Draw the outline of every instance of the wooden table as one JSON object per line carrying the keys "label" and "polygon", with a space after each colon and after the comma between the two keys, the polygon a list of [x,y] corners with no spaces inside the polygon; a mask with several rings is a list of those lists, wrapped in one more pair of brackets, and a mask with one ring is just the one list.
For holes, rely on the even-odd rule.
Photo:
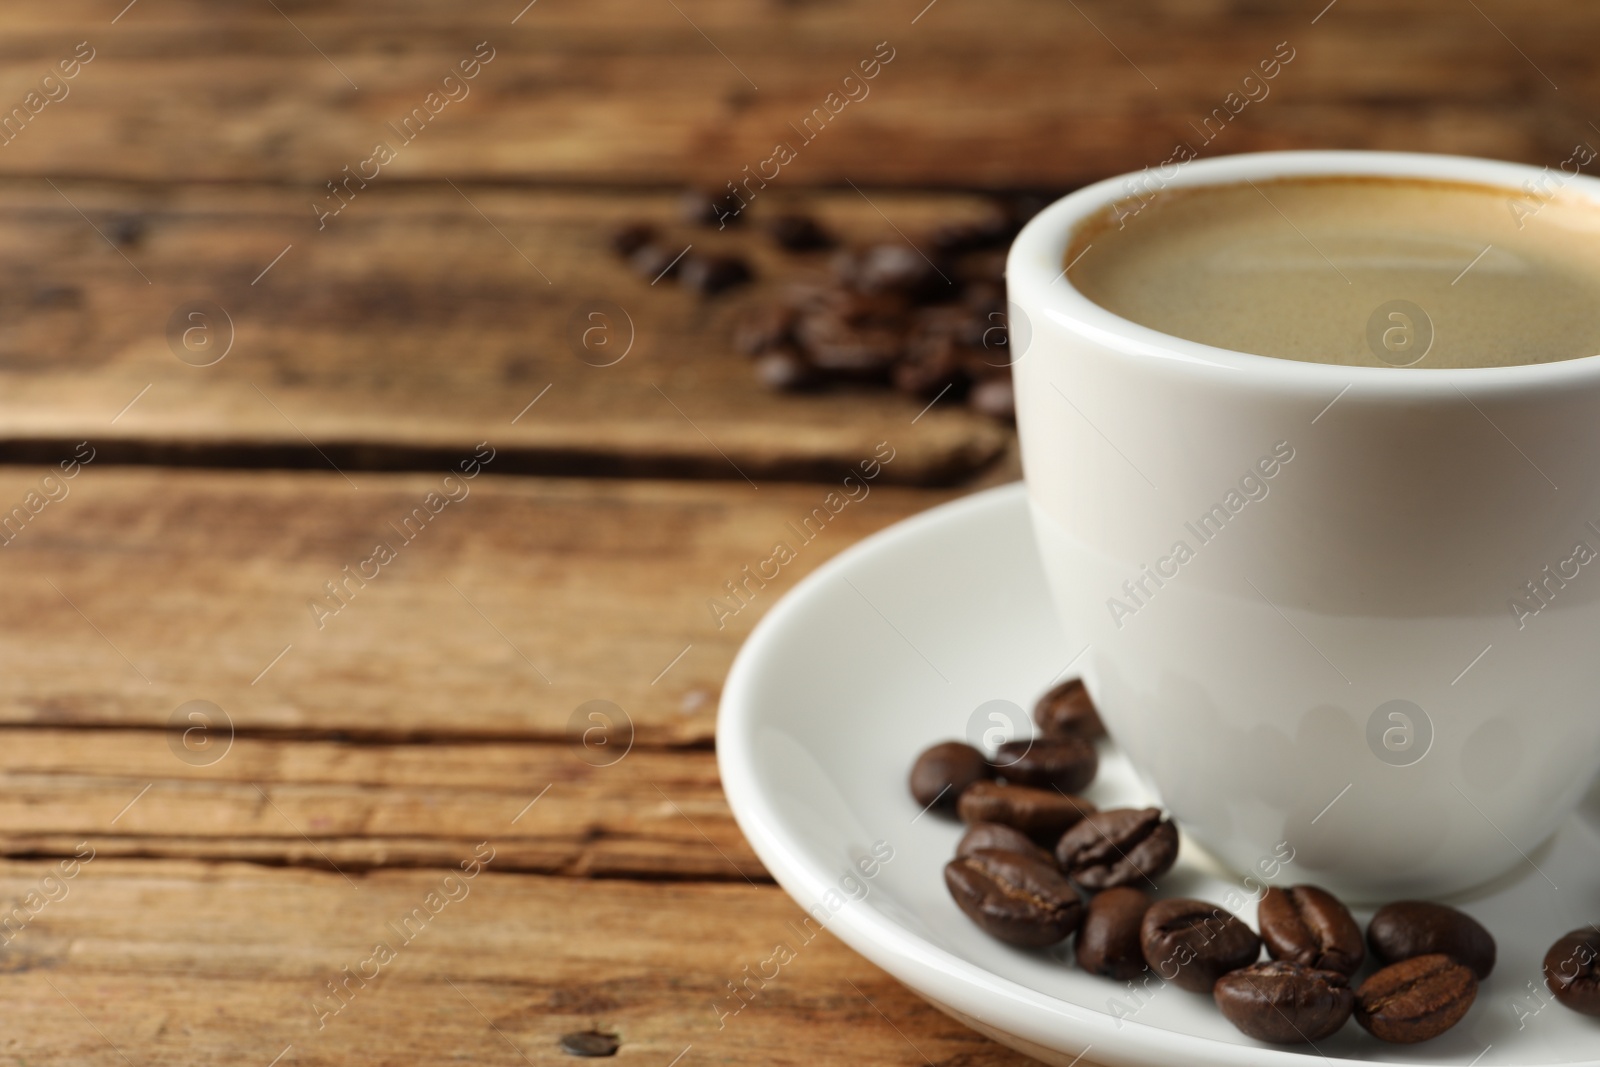
{"label": "wooden table", "polygon": [[[0,105],[24,107],[0,143],[0,509],[0,733],[4,1050],[19,1063],[564,1063],[560,1035],[599,1029],[638,1063],[1019,1063],[1019,1058],[940,1015],[830,938],[817,941],[743,1012],[720,1023],[714,1005],[798,914],[737,833],[718,785],[711,743],[720,682],[755,617],[799,577],[857,538],[963,491],[1017,476],[1009,432],[973,413],[882,393],[787,398],[763,392],[727,344],[732,318],[802,269],[748,239],[683,229],[686,243],[755,245],[760,285],[710,304],[633,277],[609,257],[604,234],[629,218],[674,224],[677,187],[737,179],[881,47],[893,52],[869,90],[826,124],[751,211],[801,206],[862,239],[888,239],[982,207],[972,189],[1066,187],[1165,159],[1284,41],[1294,54],[1262,97],[1219,124],[1205,154],[1287,146],[1347,145],[1461,151],[1556,165],[1599,133],[1589,120],[1599,74],[1588,54],[1600,14],[1577,4],[1384,0],[1290,3],[754,0],[497,0],[471,5],[284,0],[61,0],[0,10]],[[881,439],[898,449],[882,484],[722,629],[705,602]],[[596,299],[622,307],[633,327],[628,357],[608,368],[580,361],[566,339],[573,311]],[[581,741],[591,700],[623,709],[633,745],[619,761]],[[476,76],[402,141],[396,125],[476,56]],[[187,312],[204,307],[221,362],[176,358]],[[372,181],[330,194],[383,138],[399,145]]]}

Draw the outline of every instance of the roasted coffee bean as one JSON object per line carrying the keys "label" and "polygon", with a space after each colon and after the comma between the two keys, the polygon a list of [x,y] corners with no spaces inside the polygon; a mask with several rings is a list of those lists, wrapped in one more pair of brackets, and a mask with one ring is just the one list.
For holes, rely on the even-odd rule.
{"label": "roasted coffee bean", "polygon": [[716,295],[749,282],[753,279],[754,274],[746,260],[736,255],[714,254],[703,255],[692,254],[686,257],[681,269],[681,282],[687,288],[706,296]]}
{"label": "roasted coffee bean", "polygon": [[1386,905],[1375,914],[1367,929],[1367,943],[1376,959],[1386,964],[1435,953],[1442,953],[1471,969],[1479,981],[1486,979],[1492,971],[1496,960],[1496,946],[1492,937],[1484,927],[1465,913],[1447,905],[1420,901],[1402,901]]}
{"label": "roasted coffee bean", "polygon": [[964,823],[998,822],[1018,829],[1037,842],[1048,845],[1053,843],[1068,829],[1097,808],[1089,801],[1054,791],[1016,785],[1003,785],[991,782],[975,782],[962,793],[957,810]]}
{"label": "roasted coffee bean", "polygon": [[743,219],[743,202],[730,192],[711,192],[700,190],[688,190],[680,198],[680,210],[684,222],[696,225],[710,225],[722,228],[740,224]]}
{"label": "roasted coffee bean", "polygon": [[1034,709],[1034,722],[1046,737],[1076,736],[1091,740],[1106,737],[1106,731],[1082,680],[1073,679],[1055,687],[1041,697]]}
{"label": "roasted coffee bean", "polygon": [[733,338],[736,349],[746,355],[754,357],[774,348],[789,344],[794,340],[793,330],[797,315],[794,309],[783,304],[770,304],[755,309],[743,316],[736,327]]}
{"label": "roasted coffee bean", "polygon": [[885,381],[903,346],[903,334],[899,329],[887,326],[854,324],[832,310],[812,307],[803,312],[797,323],[796,334],[802,348],[814,366],[832,376],[854,380]]}
{"label": "roasted coffee bean", "polygon": [[658,232],[653,225],[643,222],[631,222],[614,231],[610,238],[610,245],[614,252],[625,259],[630,257],[642,247],[655,241]]}
{"label": "roasted coffee bean", "polygon": [[1075,946],[1077,963],[1087,972],[1121,981],[1132,980],[1148,967],[1141,948],[1141,924],[1152,898],[1141,890],[1128,886],[1109,889],[1090,898]]}
{"label": "roasted coffee bean", "polygon": [[945,884],[960,908],[985,932],[1004,942],[1022,947],[1041,947],[1058,943],[1072,934],[1081,923],[1084,909],[1074,889],[1049,862],[1025,854],[1001,850],[981,850],[951,861],[945,868]]}
{"label": "roasted coffee bean", "polygon": [[1276,1044],[1298,1044],[1319,1041],[1338,1031],[1351,1015],[1355,998],[1345,975],[1334,971],[1320,970],[1285,961],[1259,962],[1221,976],[1213,986],[1213,996],[1223,1015],[1248,1037]]}
{"label": "roasted coffee bean", "polygon": [[1591,1016],[1600,1016],[1600,933],[1588,926],[1567,933],[1551,947],[1544,960],[1545,982],[1559,1002],[1569,1009]]}
{"label": "roasted coffee bean", "polygon": [[950,741],[937,744],[923,751],[915,761],[910,776],[910,789],[915,800],[925,808],[933,806],[944,812],[954,811],[961,795],[972,785],[990,778],[992,771],[982,753],[974,747],[961,742]]}
{"label": "roasted coffee bean", "polygon": [[774,242],[787,251],[798,252],[818,250],[832,247],[835,242],[833,237],[813,216],[797,213],[786,213],[773,218],[766,226]]}
{"label": "roasted coffee bean", "polygon": [[614,1056],[620,1047],[620,1041],[614,1036],[590,1031],[564,1034],[560,1039],[559,1046],[565,1054],[580,1057],[605,1057]]}
{"label": "roasted coffee bean", "polygon": [[977,382],[968,393],[967,402],[972,409],[987,416],[1004,421],[1012,420],[1015,416],[1015,399],[1014,384],[1010,377],[985,378]]}
{"label": "roasted coffee bean", "polygon": [[984,822],[971,825],[957,844],[956,857],[963,857],[984,849],[1018,852],[1031,856],[1052,866],[1056,864],[1050,853],[1036,844],[1018,829],[999,823]]}
{"label": "roasted coffee bean", "polygon": [[1477,986],[1472,970],[1443,954],[1436,953],[1414,957],[1388,966],[1368,977],[1357,990],[1354,1014],[1359,1024],[1379,1039],[1394,1043],[1413,1043],[1430,1039],[1447,1031],[1465,1015],[1475,999]]}
{"label": "roasted coffee bean", "polygon": [[800,392],[814,389],[822,385],[822,379],[815,368],[800,355],[792,346],[785,345],[769,349],[759,355],[755,361],[755,368],[758,381],[769,389],[782,392]]}
{"label": "roasted coffee bean", "polygon": [[898,293],[919,303],[958,295],[954,287],[935,265],[914,248],[902,243],[888,243],[870,246],[859,253],[850,274],[851,284],[864,293]]}
{"label": "roasted coffee bean", "polygon": [[1002,743],[991,761],[997,774],[1008,782],[1058,790],[1070,793],[1080,792],[1094,780],[1098,767],[1098,754],[1092,743],[1075,738],[1022,740]]}
{"label": "roasted coffee bean", "polygon": [[1191,992],[1209,993],[1222,975],[1254,963],[1260,954],[1261,942],[1255,933],[1237,917],[1219,906],[1201,900],[1176,898],[1157,901],[1146,912],[1141,925],[1141,948],[1146,961],[1159,977]]}
{"label": "roasted coffee bean", "polygon": [[654,284],[657,280],[675,276],[682,269],[683,261],[680,252],[652,242],[639,247],[628,258],[630,268],[638,275]]}
{"label": "roasted coffee bean", "polygon": [[969,382],[969,376],[955,343],[947,338],[916,340],[908,344],[904,353],[893,367],[892,380],[896,389],[917,396],[932,398],[957,399],[964,396]]}
{"label": "roasted coffee bean", "polygon": [[1268,888],[1258,907],[1260,934],[1272,958],[1317,969],[1334,971],[1348,976],[1354,974],[1364,959],[1365,951],[1360,928],[1347,908],[1329,893],[1315,886],[1301,885],[1286,889]]}
{"label": "roasted coffee bean", "polygon": [[945,256],[955,256],[977,251],[999,248],[1007,244],[1015,232],[1008,214],[997,206],[975,221],[944,224],[933,230],[927,242],[930,251]]}
{"label": "roasted coffee bean", "polygon": [[1089,815],[1061,837],[1056,847],[1056,857],[1061,868],[1075,884],[1090,892],[1133,883],[1147,883],[1171,869],[1178,855],[1179,841],[1176,826],[1164,819],[1159,808],[1111,809]]}

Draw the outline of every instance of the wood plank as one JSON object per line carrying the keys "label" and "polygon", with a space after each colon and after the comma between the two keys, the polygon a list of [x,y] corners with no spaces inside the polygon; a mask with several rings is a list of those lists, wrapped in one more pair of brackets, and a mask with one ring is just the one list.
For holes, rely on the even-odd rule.
{"label": "wood plank", "polygon": [[[822,273],[818,258],[785,257],[764,240],[678,226],[675,196],[374,187],[319,232],[304,191],[264,188],[140,188],[11,182],[0,192],[0,459],[43,461],[90,437],[110,462],[418,469],[447,466],[487,438],[499,452],[493,472],[834,480],[890,435],[900,451],[885,480],[948,485],[981,469],[1002,451],[1010,431],[960,407],[882,391],[841,391],[823,396],[780,396],[767,391],[729,341],[737,318],[787,284]],[[750,290],[707,304],[671,285],[634,277],[609,251],[608,234],[620,223],[638,218],[662,220],[674,242],[750,249],[765,280]],[[794,198],[843,232],[889,240],[981,209],[972,197],[901,195],[866,201],[851,192]],[[596,301],[608,301],[621,361],[604,367],[571,339],[569,325]],[[222,309],[208,313],[220,361],[200,368],[182,360],[185,309],[198,299]]]}
{"label": "wood plank", "polygon": [[[424,179],[658,183],[698,179],[719,185],[770,155],[775,141],[794,140],[801,157],[783,171],[782,183],[1059,186],[1156,163],[1285,39],[1298,51],[1269,98],[1245,111],[1207,152],[1330,145],[1474,152],[1556,165],[1576,141],[1593,137],[1583,104],[1600,85],[1587,49],[1600,21],[1594,6],[1547,0],[1444,9],[1432,0],[1343,0],[1324,14],[1325,0],[1289,3],[1086,0],[1074,6],[1007,0],[981,5],[895,3],[762,4],[704,0],[673,6],[602,0],[499,1],[446,11],[418,0],[279,4],[141,3],[112,24],[121,3],[68,0],[0,14],[5,63],[0,100],[16,102],[85,38],[98,50],[60,104],[49,104],[0,156],[0,174],[280,182],[316,187],[357,161],[483,40],[496,52],[462,101],[447,105],[389,164],[384,181]],[[858,103],[846,105],[809,143],[792,131],[882,41],[896,54]]]}
{"label": "wood plank", "polygon": [[90,837],[104,856],[227,859],[355,872],[380,867],[451,867],[479,841],[493,836],[500,851],[496,869],[585,877],[770,881],[732,819],[720,787],[713,752],[634,749],[612,761],[577,744],[482,743],[372,744],[234,736],[224,730],[113,730],[0,728],[0,856],[71,856],[78,842]]}
{"label": "wood plank", "polygon": [[[565,740],[582,735],[587,701],[612,700],[631,721],[640,744],[706,744],[712,738],[717,694],[735,651],[757,617],[797,579],[860,537],[955,494],[868,484],[855,504],[827,487],[480,477],[455,484],[457,498],[430,518],[425,503],[448,490],[442,475],[358,473],[355,479],[312,472],[213,472],[89,465],[70,481],[48,484],[40,468],[0,468],[0,517],[54,484],[67,491],[0,544],[0,723],[163,727],[189,700],[215,701],[239,730],[329,737]],[[770,582],[748,581],[745,607],[711,611],[745,567],[769,558],[781,538],[796,554]],[[389,564],[364,566],[381,540],[394,555]]]}
{"label": "wood plank", "polygon": [[[561,1034],[598,1028],[621,1038],[621,1057],[663,1065],[693,1046],[684,1064],[947,1063],[1012,1067],[1028,1062],[947,1019],[826,934],[795,935],[804,913],[775,887],[596,882],[575,893],[569,880],[497,873],[499,851],[475,878],[443,884],[443,871],[375,872],[344,881],[338,874],[217,864],[143,863],[98,855],[63,881],[54,864],[0,862],[0,895],[22,901],[52,874],[55,899],[12,935],[0,984],[12,1013],[6,1049],[19,1060],[114,1065],[179,1062],[379,1064],[466,1060],[484,1064],[565,1063],[557,1043]],[[771,957],[778,941],[793,942],[794,958],[737,1013],[725,1016],[729,984]],[[343,1001],[332,998],[326,983],[346,980],[344,968],[366,969],[380,940],[394,955],[370,981],[351,980]],[[439,907],[405,939],[390,926],[424,905],[431,892]]]}

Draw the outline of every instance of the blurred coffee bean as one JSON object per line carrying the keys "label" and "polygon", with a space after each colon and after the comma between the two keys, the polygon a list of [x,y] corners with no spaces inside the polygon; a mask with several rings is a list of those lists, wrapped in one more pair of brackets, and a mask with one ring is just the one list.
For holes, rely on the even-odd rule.
{"label": "blurred coffee bean", "polygon": [[[1155,808],[1135,809],[1125,808],[1101,811],[1087,816],[1059,839],[1055,852],[1058,864],[1074,883],[1090,892],[1136,883],[1150,883],[1174,865],[1179,849],[1177,828]],[[1075,739],[1076,743],[1087,746],[1088,742]]]}
{"label": "blurred coffee bean", "polygon": [[786,213],[775,217],[768,222],[767,229],[774,242],[787,251],[798,252],[819,250],[833,247],[835,241],[831,234],[812,216],[799,213]]}
{"label": "blurred coffee bean", "polygon": [[1464,1017],[1476,997],[1477,982],[1469,968],[1442,954],[1435,953],[1411,958],[1388,966],[1369,976],[1357,990],[1354,1015],[1361,1026],[1381,1040],[1393,1043],[1413,1043],[1430,1039],[1444,1033]]}
{"label": "blurred coffee bean", "polygon": [[1073,679],[1056,686],[1040,698],[1035,707],[1033,716],[1035,724],[1046,737],[1075,736],[1093,740],[1106,737],[1106,731],[1085,686],[1081,680]]}
{"label": "blurred coffee bean", "polygon": [[903,345],[903,332],[896,327],[869,323],[855,323],[835,309],[825,306],[803,309],[796,323],[795,336],[813,365],[827,374],[844,379],[863,381],[886,381]]}
{"label": "blurred coffee bean", "polygon": [[664,278],[672,277],[678,274],[684,265],[680,250],[673,250],[655,243],[648,243],[636,249],[628,258],[630,268],[641,277],[652,283]]}
{"label": "blurred coffee bean", "polygon": [[953,860],[945,867],[945,884],[961,910],[986,933],[1011,945],[1033,948],[1055,944],[1072,935],[1082,921],[1083,909],[1076,892],[1052,865],[1025,854],[999,850],[981,850]]}
{"label": "blurred coffee bean", "polygon": [[1213,998],[1224,1016],[1242,1032],[1253,1039],[1278,1044],[1299,1044],[1317,1042],[1337,1032],[1351,1016],[1355,999],[1344,974],[1282,961],[1260,962],[1221,976],[1213,987]]}
{"label": "blurred coffee bean", "polygon": [[692,253],[686,257],[681,269],[681,282],[686,288],[706,296],[713,296],[749,282],[753,279],[754,274],[746,260],[736,255]]}
{"label": "blurred coffee bean", "polygon": [[983,822],[971,825],[957,844],[956,857],[963,857],[983,849],[1020,852],[1054,867],[1054,860],[1050,853],[1040,847],[1019,830],[1003,824]]}
{"label": "blurred coffee bean", "polygon": [[1347,908],[1332,895],[1315,886],[1301,885],[1284,889],[1270,886],[1258,905],[1258,927],[1269,954],[1274,958],[1316,969],[1334,971],[1348,976],[1355,973],[1366,955],[1360,928]]}
{"label": "blurred coffee bean", "polygon": [[1128,886],[1110,888],[1090,898],[1076,942],[1076,958],[1079,966],[1089,973],[1122,981],[1134,979],[1147,969],[1141,946],[1141,924],[1152,898],[1141,890]]}
{"label": "blurred coffee bean", "polygon": [[1496,962],[1496,946],[1493,938],[1484,927],[1465,913],[1447,905],[1422,901],[1401,901],[1386,905],[1375,914],[1368,927],[1367,942],[1374,956],[1382,963],[1389,964],[1419,956],[1441,953],[1468,967],[1480,981],[1488,977]]}
{"label": "blurred coffee bean", "polygon": [[903,295],[916,302],[927,302],[943,298],[954,298],[958,293],[952,283],[921,252],[904,243],[884,243],[870,246],[858,253],[849,277],[850,283],[863,293],[894,293]]}
{"label": "blurred coffee bean", "polygon": [[1192,992],[1210,993],[1217,980],[1225,974],[1253,964],[1259,955],[1261,944],[1255,933],[1233,914],[1206,901],[1177,898],[1157,901],[1145,914],[1141,927],[1141,946],[1146,961],[1158,976]]}
{"label": "blurred coffee bean", "polygon": [[975,782],[962,793],[957,809],[960,819],[969,825],[980,822],[998,822],[1019,830],[1040,844],[1053,845],[1067,829],[1097,809],[1090,801],[1053,791],[1018,785],[1003,785],[992,782]]}
{"label": "blurred coffee bean", "polygon": [[615,230],[610,237],[610,246],[616,254],[625,259],[629,258],[642,247],[655,241],[659,233],[654,226],[645,222],[631,222]]}
{"label": "blurred coffee bean", "polygon": [[1588,926],[1571,931],[1553,944],[1543,960],[1546,985],[1563,1006],[1586,1015],[1600,1017],[1600,933]]}
{"label": "blurred coffee bean", "polygon": [[1081,792],[1093,781],[1098,769],[1098,755],[1093,743],[1077,738],[1019,740],[1000,744],[991,762],[996,773],[1008,782],[1071,793]]}
{"label": "blurred coffee bean", "polygon": [[823,384],[823,379],[816,369],[790,345],[780,345],[766,350],[758,355],[754,361],[757,380],[766,387],[778,392],[801,392],[815,389]]}
{"label": "blurred coffee bean", "polygon": [[684,221],[691,224],[723,227],[739,225],[743,217],[743,205],[739,198],[728,192],[712,192],[701,190],[688,190],[680,197],[680,212]]}
{"label": "blurred coffee bean", "polygon": [[973,252],[1001,248],[1008,244],[1013,234],[1011,219],[1006,211],[996,206],[978,219],[941,225],[931,232],[927,243],[930,253],[942,256],[957,256]]}
{"label": "blurred coffee bean", "polygon": [[958,399],[964,395],[970,379],[964,363],[954,342],[948,338],[928,339],[924,338],[907,344],[904,352],[893,368],[892,379],[895,389],[915,396],[933,398],[950,394],[949,399]]}
{"label": "blurred coffee bean", "polygon": [[736,349],[746,355],[755,356],[774,348],[788,344],[794,340],[794,325],[798,314],[794,309],[784,304],[768,304],[753,309],[742,317],[735,329],[733,338]]}
{"label": "blurred coffee bean", "polygon": [[1014,385],[1010,377],[988,378],[981,380],[974,385],[968,395],[968,403],[971,408],[980,413],[1002,421],[1014,421],[1015,415]]}
{"label": "blurred coffee bean", "polygon": [[992,772],[984,755],[974,747],[961,742],[950,741],[934,745],[922,752],[915,761],[910,776],[910,786],[913,797],[924,807],[934,806],[945,812],[954,811],[961,795],[971,784],[992,778]]}

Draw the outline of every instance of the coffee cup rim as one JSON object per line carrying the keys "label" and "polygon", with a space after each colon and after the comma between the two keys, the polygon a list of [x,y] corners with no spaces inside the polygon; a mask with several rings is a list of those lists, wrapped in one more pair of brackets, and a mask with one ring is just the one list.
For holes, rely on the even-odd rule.
{"label": "coffee cup rim", "polygon": [[[1504,188],[1510,196],[1522,194],[1527,181],[1549,182],[1551,169],[1510,162],[1441,154],[1358,150],[1290,150],[1221,156],[1171,165],[1172,175],[1155,168],[1111,177],[1077,190],[1047,206],[1022,228],[1007,255],[1006,276],[1011,314],[1043,315],[1057,325],[1132,359],[1153,361],[1151,367],[1185,365],[1192,369],[1232,371],[1288,387],[1352,386],[1412,395],[1431,395],[1467,389],[1505,391],[1558,388],[1600,380],[1600,353],[1570,359],[1510,366],[1445,368],[1357,366],[1277,358],[1192,341],[1136,323],[1092,301],[1069,281],[1063,263],[1068,243],[1079,226],[1104,208],[1132,196],[1133,182],[1156,182],[1160,191],[1297,177],[1385,177]],[[1600,205],[1600,179],[1563,170],[1560,194],[1579,196]],[[1014,358],[1027,359],[1028,348]]]}

